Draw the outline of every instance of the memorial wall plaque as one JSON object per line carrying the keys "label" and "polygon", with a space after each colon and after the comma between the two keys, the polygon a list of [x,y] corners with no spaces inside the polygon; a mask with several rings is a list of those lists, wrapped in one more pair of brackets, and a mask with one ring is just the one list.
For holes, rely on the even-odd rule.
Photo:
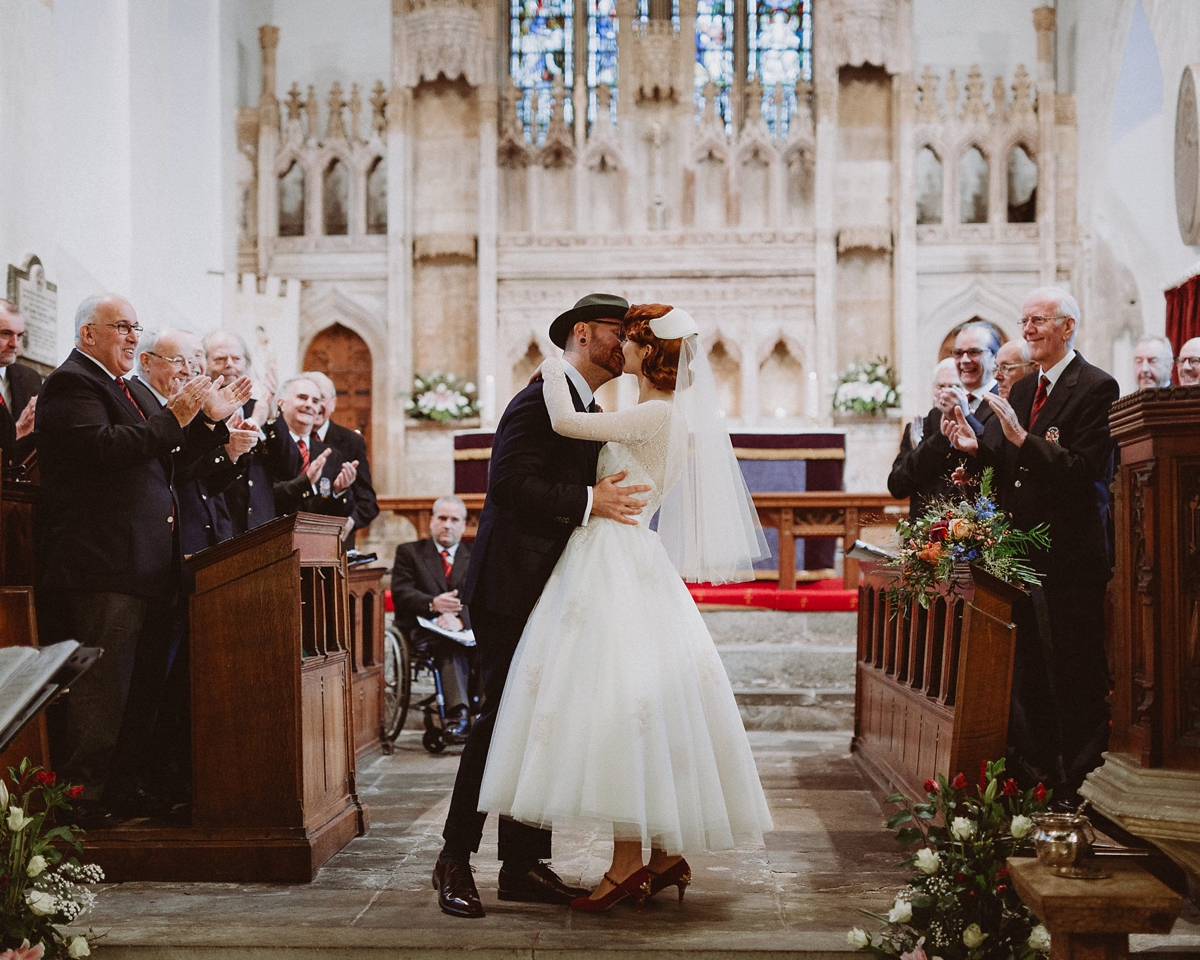
{"label": "memorial wall plaque", "polygon": [[30,254],[25,257],[21,268],[9,263],[7,274],[7,298],[17,306],[26,324],[25,343],[21,350],[21,358],[54,368],[57,364],[56,332],[57,322],[57,286],[47,281],[42,263],[36,255]]}

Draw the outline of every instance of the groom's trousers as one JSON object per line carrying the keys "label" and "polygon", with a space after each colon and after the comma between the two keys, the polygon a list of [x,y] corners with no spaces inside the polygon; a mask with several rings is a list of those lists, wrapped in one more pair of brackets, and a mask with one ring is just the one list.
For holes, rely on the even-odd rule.
{"label": "groom's trousers", "polygon": [[[484,701],[482,713],[473,726],[463,749],[443,837],[447,843],[443,854],[463,859],[478,851],[487,814],[478,810],[480,790],[496,716],[512,659],[527,620],[498,614],[472,605],[471,614],[484,685]],[[504,862],[525,863],[551,858],[551,831],[523,824],[501,816],[498,833],[498,859]]]}

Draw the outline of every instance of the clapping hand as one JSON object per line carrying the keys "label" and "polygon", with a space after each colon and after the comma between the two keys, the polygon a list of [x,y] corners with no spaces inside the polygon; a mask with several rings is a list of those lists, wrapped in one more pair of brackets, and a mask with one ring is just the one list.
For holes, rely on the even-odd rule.
{"label": "clapping hand", "polygon": [[222,421],[241,408],[250,397],[252,390],[252,382],[249,377],[243,376],[226,385],[224,376],[210,382],[203,404],[203,411],[210,420]]}
{"label": "clapping hand", "polygon": [[312,459],[307,467],[304,471],[311,485],[315,487],[317,485],[323,471],[325,463],[329,457],[331,450],[332,449],[328,448]]}
{"label": "clapping hand", "polygon": [[953,409],[953,418],[944,417],[941,426],[942,433],[950,442],[955,449],[973,456],[979,451],[978,438],[974,430],[967,421],[965,416],[960,406]]}
{"label": "clapping hand", "polygon": [[1015,411],[1009,401],[996,394],[989,393],[984,395],[984,399],[991,404],[993,411],[998,418],[1006,438],[1017,447],[1022,446],[1028,433],[1021,425]]}
{"label": "clapping hand", "polygon": [[225,445],[226,454],[232,462],[236,462],[240,456],[250,451],[257,443],[259,439],[257,426],[251,421],[244,421],[237,412],[230,416],[226,422],[230,438]]}
{"label": "clapping hand", "polygon": [[166,403],[166,409],[172,413],[181,427],[187,427],[201,409],[208,393],[214,382],[206,376],[199,376],[183,383],[176,388]]}
{"label": "clapping hand", "polygon": [[16,434],[16,439],[20,439],[32,432],[34,428],[35,414],[37,395],[30,398],[15,424]]}
{"label": "clapping hand", "polygon": [[355,481],[357,474],[358,460],[343,463],[338,475],[333,482],[333,490],[335,494],[340,494],[350,487]]}

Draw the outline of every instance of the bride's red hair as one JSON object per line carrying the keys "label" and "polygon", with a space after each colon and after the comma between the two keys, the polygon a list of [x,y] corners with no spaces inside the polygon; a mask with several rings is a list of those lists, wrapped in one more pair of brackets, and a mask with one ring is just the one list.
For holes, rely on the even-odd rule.
{"label": "bride's red hair", "polygon": [[642,346],[651,347],[650,351],[642,361],[642,373],[652,385],[661,390],[675,390],[682,338],[660,339],[650,329],[649,322],[664,316],[673,309],[670,305],[654,304],[635,304],[630,307],[623,318],[623,331],[626,338]]}

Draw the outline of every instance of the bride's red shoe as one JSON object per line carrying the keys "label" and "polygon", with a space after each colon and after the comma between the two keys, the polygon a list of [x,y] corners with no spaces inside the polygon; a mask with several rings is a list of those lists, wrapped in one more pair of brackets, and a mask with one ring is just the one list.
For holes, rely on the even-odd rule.
{"label": "bride's red shoe", "polygon": [[651,888],[651,876],[646,868],[642,867],[622,881],[617,881],[607,872],[603,877],[613,884],[613,889],[600,898],[580,897],[571,901],[570,905],[571,909],[586,912],[601,912],[606,911],[619,902],[629,897],[634,897],[639,913]]}
{"label": "bride's red shoe", "polygon": [[686,888],[692,880],[690,867],[685,859],[681,858],[659,874],[646,868],[651,878],[649,896],[653,896],[669,886],[676,886],[678,890],[678,901],[682,902]]}

